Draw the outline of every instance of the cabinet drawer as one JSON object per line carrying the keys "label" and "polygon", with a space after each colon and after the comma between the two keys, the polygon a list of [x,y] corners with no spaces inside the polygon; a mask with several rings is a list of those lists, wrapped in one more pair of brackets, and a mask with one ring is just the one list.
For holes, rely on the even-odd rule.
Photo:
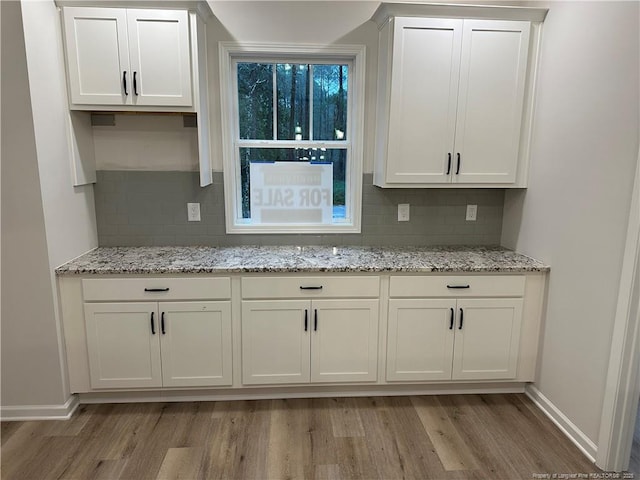
{"label": "cabinet drawer", "polygon": [[86,279],[82,280],[83,296],[85,301],[97,301],[158,300],[229,299],[231,292],[229,278],[171,278],[152,277],[148,278],[100,279]]}
{"label": "cabinet drawer", "polygon": [[525,277],[521,275],[516,276],[506,275],[467,276],[437,275],[430,276],[391,276],[390,281],[390,297],[465,297],[494,296],[516,297],[523,296],[525,287]]}
{"label": "cabinet drawer", "polygon": [[379,276],[363,277],[306,276],[304,277],[242,277],[242,297],[246,299],[255,298],[269,299],[274,298],[301,298],[324,297],[338,298],[347,297],[355,298],[360,297],[374,298],[379,296]]}

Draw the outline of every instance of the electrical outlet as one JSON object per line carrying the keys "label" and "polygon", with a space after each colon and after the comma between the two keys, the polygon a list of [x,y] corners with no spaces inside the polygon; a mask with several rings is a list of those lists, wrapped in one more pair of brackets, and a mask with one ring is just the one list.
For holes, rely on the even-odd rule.
{"label": "electrical outlet", "polygon": [[189,203],[187,204],[188,216],[188,221],[201,221],[200,210],[200,204],[198,203]]}
{"label": "electrical outlet", "polygon": [[476,221],[477,215],[477,205],[467,205],[466,214],[466,221]]}
{"label": "electrical outlet", "polygon": [[409,221],[410,219],[410,204],[398,204],[398,220],[399,222],[404,221]]}

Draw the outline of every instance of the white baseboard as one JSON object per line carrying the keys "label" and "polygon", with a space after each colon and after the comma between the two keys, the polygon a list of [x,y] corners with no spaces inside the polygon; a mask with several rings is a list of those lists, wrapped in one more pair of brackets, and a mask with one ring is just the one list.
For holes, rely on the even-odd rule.
{"label": "white baseboard", "polygon": [[80,403],[77,395],[72,395],[63,405],[35,405],[13,406],[0,406],[0,421],[17,421],[40,420],[68,420],[73,414]]}
{"label": "white baseboard", "polygon": [[118,403],[152,402],[228,401],[303,398],[387,396],[437,395],[454,394],[485,394],[524,393],[524,383],[495,384],[423,385],[399,385],[355,386],[346,387],[342,386],[326,386],[313,389],[308,387],[246,387],[239,389],[201,390],[177,390],[113,392],[96,392],[79,394],[79,401],[83,404]]}
{"label": "white baseboard", "polygon": [[547,398],[533,385],[528,385],[525,389],[525,393],[554,423],[591,461],[595,463],[595,458],[597,451],[597,445],[591,440],[566,416]]}

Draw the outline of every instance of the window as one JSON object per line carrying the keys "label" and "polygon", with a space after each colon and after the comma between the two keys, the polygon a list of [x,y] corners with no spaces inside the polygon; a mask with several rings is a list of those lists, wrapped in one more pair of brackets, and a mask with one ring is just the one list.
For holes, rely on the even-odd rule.
{"label": "window", "polygon": [[228,233],[335,233],[360,231],[364,75],[364,47],[338,46],[333,47],[263,46],[222,43],[220,48],[226,219]]}

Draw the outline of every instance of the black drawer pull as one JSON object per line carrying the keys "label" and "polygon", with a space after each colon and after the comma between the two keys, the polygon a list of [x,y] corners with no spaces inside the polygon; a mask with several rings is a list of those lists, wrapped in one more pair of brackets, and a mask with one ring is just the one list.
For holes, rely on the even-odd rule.
{"label": "black drawer pull", "polygon": [[[458,175],[460,171],[461,159],[461,154],[459,153],[457,153],[457,162],[456,175]],[[134,79],[135,77],[135,72],[134,74]]]}
{"label": "black drawer pull", "polygon": [[165,321],[164,316],[165,318],[165,312],[162,312],[161,315],[161,331],[162,335],[165,335]]}
{"label": "black drawer pull", "polygon": [[459,329],[462,329],[463,327],[463,310],[464,309],[460,308],[460,320]]}
{"label": "black drawer pull", "polygon": [[308,311],[309,310],[305,309],[304,320],[304,330],[305,332],[308,331]]}
{"label": "black drawer pull", "polygon": [[454,322],[454,316],[455,316],[454,312],[454,308],[450,308],[450,324],[449,329],[452,330],[453,330]]}
{"label": "black drawer pull", "polygon": [[470,288],[470,285],[466,284],[468,285],[447,285],[447,288],[452,289],[466,289]]}
{"label": "black drawer pull", "polygon": [[300,286],[300,289],[303,290],[319,290],[323,289],[323,286],[321,285],[319,286]]}
{"label": "black drawer pull", "polygon": [[151,321],[150,319],[151,326],[151,330],[153,335],[155,335],[155,327],[154,316],[154,312],[151,312]]}
{"label": "black drawer pull", "polygon": [[137,73],[135,70],[133,73],[133,87],[135,96],[138,96],[137,85],[137,78],[136,80]]}
{"label": "black drawer pull", "polygon": [[169,287],[165,287],[167,288],[145,288],[144,291],[147,292],[165,292],[169,291]]}
{"label": "black drawer pull", "polygon": [[450,175],[451,171],[451,166],[452,162],[451,153],[448,153],[448,159],[447,170],[446,175]]}
{"label": "black drawer pull", "polygon": [[125,71],[123,71],[123,84],[125,96],[128,96],[127,86],[127,82],[126,78],[127,72]]}

